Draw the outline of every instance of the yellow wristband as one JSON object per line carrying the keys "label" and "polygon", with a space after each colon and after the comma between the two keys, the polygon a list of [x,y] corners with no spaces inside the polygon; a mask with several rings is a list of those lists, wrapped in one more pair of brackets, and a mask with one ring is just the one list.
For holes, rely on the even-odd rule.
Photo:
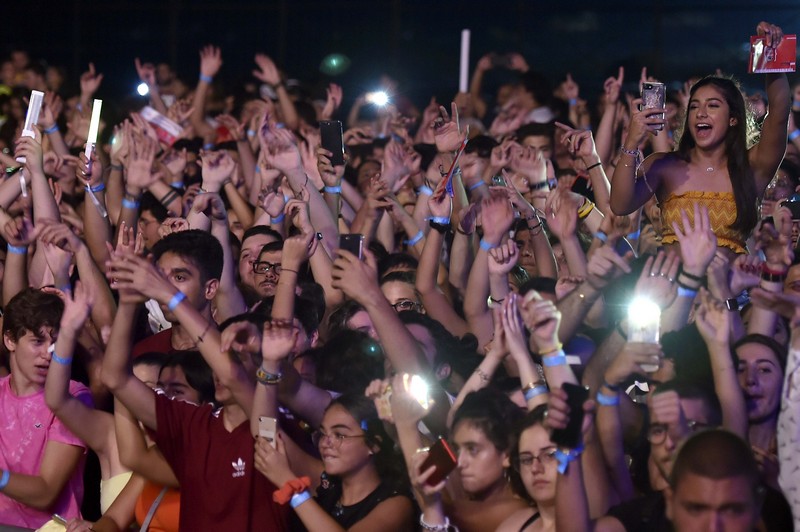
{"label": "yellow wristband", "polygon": [[595,208],[595,204],[587,198],[582,206],[578,211],[578,218],[582,220],[586,218],[591,212]]}

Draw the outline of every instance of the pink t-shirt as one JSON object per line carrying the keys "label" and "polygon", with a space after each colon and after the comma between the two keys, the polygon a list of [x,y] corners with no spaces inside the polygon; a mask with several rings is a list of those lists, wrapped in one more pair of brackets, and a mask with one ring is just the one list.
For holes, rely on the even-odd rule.
{"label": "pink t-shirt", "polygon": [[[69,431],[45,405],[44,390],[21,398],[16,396],[10,386],[10,375],[0,379],[0,468],[17,474],[38,475],[47,443],[51,441],[85,448],[85,444]],[[82,459],[54,505],[47,511],[36,510],[0,493],[0,523],[32,528],[39,528],[56,513],[68,519],[80,517],[80,507],[83,496],[83,474],[84,460]],[[91,394],[87,387],[71,380],[69,389],[71,394],[93,409]]]}

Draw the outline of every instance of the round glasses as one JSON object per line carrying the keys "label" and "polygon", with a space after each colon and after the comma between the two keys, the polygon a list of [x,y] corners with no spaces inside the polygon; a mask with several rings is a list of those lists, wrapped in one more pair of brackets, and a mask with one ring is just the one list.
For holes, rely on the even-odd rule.
{"label": "round glasses", "polygon": [[265,275],[269,272],[272,271],[275,275],[279,275],[281,272],[281,263],[273,263],[266,261],[257,261],[253,263],[253,272],[256,274]]}
{"label": "round glasses", "polygon": [[419,312],[423,306],[421,304],[412,300],[406,299],[402,299],[391,305],[397,313],[398,312],[407,311],[411,310]]}
{"label": "round glasses", "polygon": [[336,450],[340,448],[343,442],[348,439],[361,438],[365,437],[367,435],[363,433],[356,435],[345,435],[337,432],[327,433],[317,429],[312,435],[312,441],[315,446],[319,447],[324,443]]}
{"label": "round glasses", "polygon": [[521,472],[522,469],[528,469],[533,466],[534,462],[538,460],[541,466],[547,467],[556,463],[557,461],[555,448],[541,452],[538,456],[531,453],[522,453],[513,458],[512,464],[516,471]]}
{"label": "round glasses", "polygon": [[[668,429],[667,425],[661,424],[654,424],[649,427],[647,435],[648,441],[653,445],[660,445],[665,441],[668,434]],[[708,424],[693,420],[687,420],[686,424],[690,434],[709,428]]]}

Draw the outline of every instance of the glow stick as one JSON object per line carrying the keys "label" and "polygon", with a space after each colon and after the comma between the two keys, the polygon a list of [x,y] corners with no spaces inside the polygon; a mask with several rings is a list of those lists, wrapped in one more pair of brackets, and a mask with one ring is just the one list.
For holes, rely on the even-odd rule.
{"label": "glow stick", "polygon": [[463,29],[461,33],[461,44],[460,65],[459,88],[459,92],[465,93],[468,92],[469,55],[470,41],[470,29]]}
{"label": "glow stick", "polygon": [[[96,99],[93,102],[89,131],[84,153],[87,159],[86,168],[86,178],[90,180],[92,169],[92,157],[97,139],[99,127],[100,117],[102,106],[102,100]],[[96,208],[103,218],[107,218],[107,211],[91,189],[89,182],[87,182],[86,190]]]}
{"label": "glow stick", "polygon": [[[28,106],[25,123],[20,137],[36,137],[32,126],[37,124],[41,108],[43,101],[44,93],[40,91],[32,90]],[[26,182],[23,170],[19,172],[19,179],[21,188],[22,196],[27,198]],[[16,161],[22,164],[26,164],[26,158],[22,156],[16,158]]]}

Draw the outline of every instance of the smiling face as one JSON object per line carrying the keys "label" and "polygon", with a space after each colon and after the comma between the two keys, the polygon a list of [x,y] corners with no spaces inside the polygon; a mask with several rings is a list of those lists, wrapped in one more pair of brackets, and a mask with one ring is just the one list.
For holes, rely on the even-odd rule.
{"label": "smiling face", "polygon": [[705,85],[695,91],[690,101],[687,116],[689,131],[698,147],[703,148],[712,148],[723,144],[730,127],[736,125],[736,119],[730,116],[730,108],[722,92],[712,85]]}
{"label": "smiling face", "polygon": [[737,348],[736,352],[739,359],[738,373],[740,385],[745,394],[749,422],[756,423],[771,419],[777,416],[780,405],[780,396],[783,379],[783,372],[779,361],[771,349],[759,343],[747,343]]}

